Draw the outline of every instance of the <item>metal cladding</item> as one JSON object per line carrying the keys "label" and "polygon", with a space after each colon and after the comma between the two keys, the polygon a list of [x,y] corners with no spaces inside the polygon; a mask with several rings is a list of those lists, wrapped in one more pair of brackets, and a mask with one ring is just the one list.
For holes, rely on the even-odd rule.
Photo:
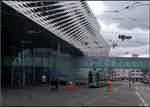
{"label": "metal cladding", "polygon": [[100,27],[88,5],[85,1],[46,1],[42,0],[44,1],[3,1],[4,3],[8,5],[12,8],[21,13],[43,27],[53,33],[57,36],[66,41],[77,48],[81,50],[85,55],[90,56],[108,56],[110,48],[106,43],[100,33]]}

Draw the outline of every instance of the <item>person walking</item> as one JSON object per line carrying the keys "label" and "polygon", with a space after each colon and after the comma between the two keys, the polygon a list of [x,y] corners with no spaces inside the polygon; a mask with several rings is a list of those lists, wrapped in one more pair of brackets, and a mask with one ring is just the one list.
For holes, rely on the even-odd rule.
{"label": "person walking", "polygon": [[56,85],[55,90],[58,90],[59,84],[59,79],[57,77],[55,81],[55,87]]}
{"label": "person walking", "polygon": [[54,77],[50,82],[51,87],[51,91],[54,91],[55,89],[55,85],[56,87]]}
{"label": "person walking", "polygon": [[132,79],[133,88],[135,88],[135,78]]}

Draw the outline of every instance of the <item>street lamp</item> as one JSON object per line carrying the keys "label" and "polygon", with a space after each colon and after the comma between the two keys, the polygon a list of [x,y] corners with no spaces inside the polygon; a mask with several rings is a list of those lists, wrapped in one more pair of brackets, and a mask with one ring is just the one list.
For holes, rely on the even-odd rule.
{"label": "street lamp", "polygon": [[117,60],[118,68],[117,72],[119,69],[119,60]]}
{"label": "street lamp", "polygon": [[[132,79],[131,74],[131,68],[130,66],[129,68],[129,89],[131,89],[131,77]],[[130,58],[129,57],[129,61],[130,63],[131,62]],[[131,66],[131,64],[129,63],[130,65]]]}

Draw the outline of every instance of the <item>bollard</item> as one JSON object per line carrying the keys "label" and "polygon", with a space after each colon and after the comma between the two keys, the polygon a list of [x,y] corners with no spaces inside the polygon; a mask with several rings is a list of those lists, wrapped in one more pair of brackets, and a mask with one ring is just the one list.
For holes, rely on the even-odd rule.
{"label": "bollard", "polygon": [[107,86],[106,91],[110,91],[110,86]]}
{"label": "bollard", "polygon": [[73,90],[72,89],[71,85],[72,87],[72,82],[69,82],[69,84],[67,86],[69,90]]}
{"label": "bollard", "polygon": [[110,85],[110,81],[108,79],[107,84],[108,85]]}
{"label": "bollard", "polygon": [[115,94],[117,91],[117,89],[115,87],[114,90]]}

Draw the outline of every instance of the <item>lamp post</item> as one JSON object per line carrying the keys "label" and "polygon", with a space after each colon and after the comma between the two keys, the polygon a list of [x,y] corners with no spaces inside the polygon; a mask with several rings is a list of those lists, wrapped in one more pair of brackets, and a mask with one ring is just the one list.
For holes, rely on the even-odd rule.
{"label": "lamp post", "polygon": [[[129,89],[131,89],[131,67],[129,67]],[[131,62],[130,58],[129,58],[129,62]],[[130,63],[129,63],[130,64]],[[131,65],[130,66],[131,66]]]}
{"label": "lamp post", "polygon": [[117,72],[118,70],[119,72],[119,60],[117,60],[118,68]]}

